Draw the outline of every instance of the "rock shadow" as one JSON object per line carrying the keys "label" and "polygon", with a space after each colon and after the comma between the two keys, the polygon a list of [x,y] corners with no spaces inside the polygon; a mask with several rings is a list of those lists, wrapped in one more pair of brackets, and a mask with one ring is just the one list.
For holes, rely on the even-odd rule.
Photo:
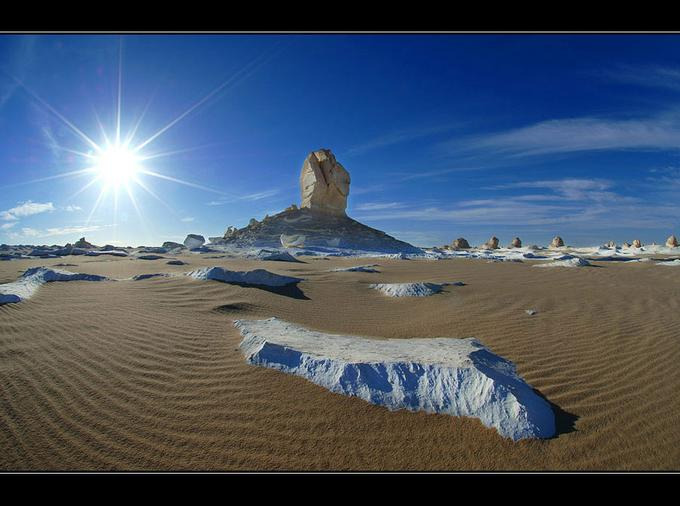
{"label": "rock shadow", "polygon": [[579,417],[562,409],[560,406],[552,402],[537,389],[532,388],[533,392],[544,400],[550,405],[555,417],[555,424],[556,432],[550,439],[558,438],[561,435],[576,432],[575,424]]}
{"label": "rock shadow", "polygon": [[283,286],[275,286],[252,284],[233,282],[227,282],[230,284],[247,288],[254,288],[263,290],[272,293],[300,300],[310,300],[297,285],[297,283],[293,283]]}

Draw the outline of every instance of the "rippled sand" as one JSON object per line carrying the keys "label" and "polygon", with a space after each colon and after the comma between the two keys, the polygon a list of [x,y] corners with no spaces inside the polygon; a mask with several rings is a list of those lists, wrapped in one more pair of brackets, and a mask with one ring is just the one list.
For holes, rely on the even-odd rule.
{"label": "rippled sand", "polygon": [[[181,255],[191,265],[169,266],[162,260],[68,257],[60,259],[0,262],[0,283],[13,281],[28,267],[69,263],[68,270],[123,278],[142,273],[185,272],[198,266],[217,265],[236,270],[260,268],[305,279],[297,292],[284,293],[181,278],[154,278],[134,282],[48,283],[30,300],[0,307],[0,470],[426,470],[679,469],[680,460],[680,271],[643,263],[593,262],[600,266],[575,269],[531,269],[531,263],[488,263],[483,260],[375,260],[381,273],[327,272],[332,268],[366,264],[366,259],[304,259],[307,263],[240,261]],[[555,439],[511,442],[477,420],[421,413],[397,412],[332,393],[300,378],[246,364],[237,348],[240,338],[231,320],[274,316],[322,331],[382,337],[476,337],[493,352],[515,362],[519,374],[555,405],[560,433]],[[459,281],[467,285],[445,287],[442,293],[424,298],[388,298],[367,286],[371,283]]]}

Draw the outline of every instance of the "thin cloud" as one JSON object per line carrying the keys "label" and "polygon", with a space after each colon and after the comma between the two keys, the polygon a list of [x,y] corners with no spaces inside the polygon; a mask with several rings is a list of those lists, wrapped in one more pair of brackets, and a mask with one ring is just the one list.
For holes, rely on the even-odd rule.
{"label": "thin cloud", "polygon": [[192,222],[196,219],[193,217],[186,217],[180,220],[181,222],[190,223],[188,222]]}
{"label": "thin cloud", "polygon": [[636,149],[659,150],[678,150],[680,146],[680,123],[671,115],[658,115],[660,116],[626,120],[615,120],[585,117],[566,119],[554,119],[498,133],[462,140],[449,141],[444,146],[451,150],[467,149],[502,154],[515,157],[602,150],[623,150]]}
{"label": "thin cloud", "polygon": [[456,126],[452,125],[439,125],[430,127],[417,129],[406,129],[390,132],[372,139],[364,143],[353,146],[346,150],[345,154],[350,156],[363,154],[378,149],[426,137],[450,130]]}
{"label": "thin cloud", "polygon": [[22,217],[38,214],[45,212],[51,212],[55,210],[55,208],[52,202],[43,203],[33,202],[31,200],[24,202],[13,208],[0,212],[0,219],[7,221],[17,220]]}
{"label": "thin cloud", "polygon": [[360,204],[354,207],[355,210],[360,211],[371,211],[389,209],[396,209],[405,207],[405,204],[396,202],[382,203],[373,203],[369,202],[369,203]]}
{"label": "thin cloud", "polygon": [[265,191],[249,194],[234,198],[216,200],[207,202],[206,205],[211,206],[219,206],[240,201],[256,201],[266,199],[274,196],[280,193],[280,189],[274,189]]}
{"label": "thin cloud", "polygon": [[620,66],[613,70],[605,72],[605,77],[623,83],[647,87],[662,88],[680,92],[680,68],[655,65],[648,65],[646,66]]}

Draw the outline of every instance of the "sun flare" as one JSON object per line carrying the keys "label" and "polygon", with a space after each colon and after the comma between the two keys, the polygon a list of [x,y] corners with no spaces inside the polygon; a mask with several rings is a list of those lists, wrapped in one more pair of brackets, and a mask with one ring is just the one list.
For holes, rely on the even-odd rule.
{"label": "sun flare", "polygon": [[122,185],[126,185],[131,179],[135,179],[135,177],[140,170],[140,158],[135,155],[135,153],[124,145],[113,145],[106,148],[95,157],[94,167],[98,175],[103,182],[106,188],[117,188]]}

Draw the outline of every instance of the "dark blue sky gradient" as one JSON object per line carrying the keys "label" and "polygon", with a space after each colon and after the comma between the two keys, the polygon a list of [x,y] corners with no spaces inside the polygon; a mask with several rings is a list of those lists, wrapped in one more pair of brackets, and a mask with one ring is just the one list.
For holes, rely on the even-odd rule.
{"label": "dark blue sky gradient", "polygon": [[[297,180],[303,159],[312,149],[330,148],[352,176],[349,215],[417,245],[444,244],[461,235],[478,244],[494,234],[505,243],[517,234],[527,243],[545,243],[557,233],[576,246],[639,239],[660,242],[672,232],[680,233],[677,192],[680,188],[680,37],[673,35],[321,35],[31,36],[1,35],[0,40],[0,242],[46,244],[71,242],[83,235],[97,243],[148,244],[181,239],[188,233],[220,236],[228,225],[244,226],[252,216],[260,219],[300,200]],[[133,184],[139,215],[125,192],[120,193],[117,206],[109,193],[90,214],[103,186],[98,183],[71,197],[92,179],[90,175],[35,181],[86,167],[86,160],[62,148],[87,151],[88,146],[30,93],[34,93],[98,143],[102,141],[97,114],[109,136],[115,131],[119,52],[122,47],[122,133],[127,133],[149,105],[134,140],[142,142],[229,79],[234,80],[143,149],[145,154],[192,149],[144,162],[150,170],[203,187],[197,188],[146,175],[139,178],[160,200]]]}

